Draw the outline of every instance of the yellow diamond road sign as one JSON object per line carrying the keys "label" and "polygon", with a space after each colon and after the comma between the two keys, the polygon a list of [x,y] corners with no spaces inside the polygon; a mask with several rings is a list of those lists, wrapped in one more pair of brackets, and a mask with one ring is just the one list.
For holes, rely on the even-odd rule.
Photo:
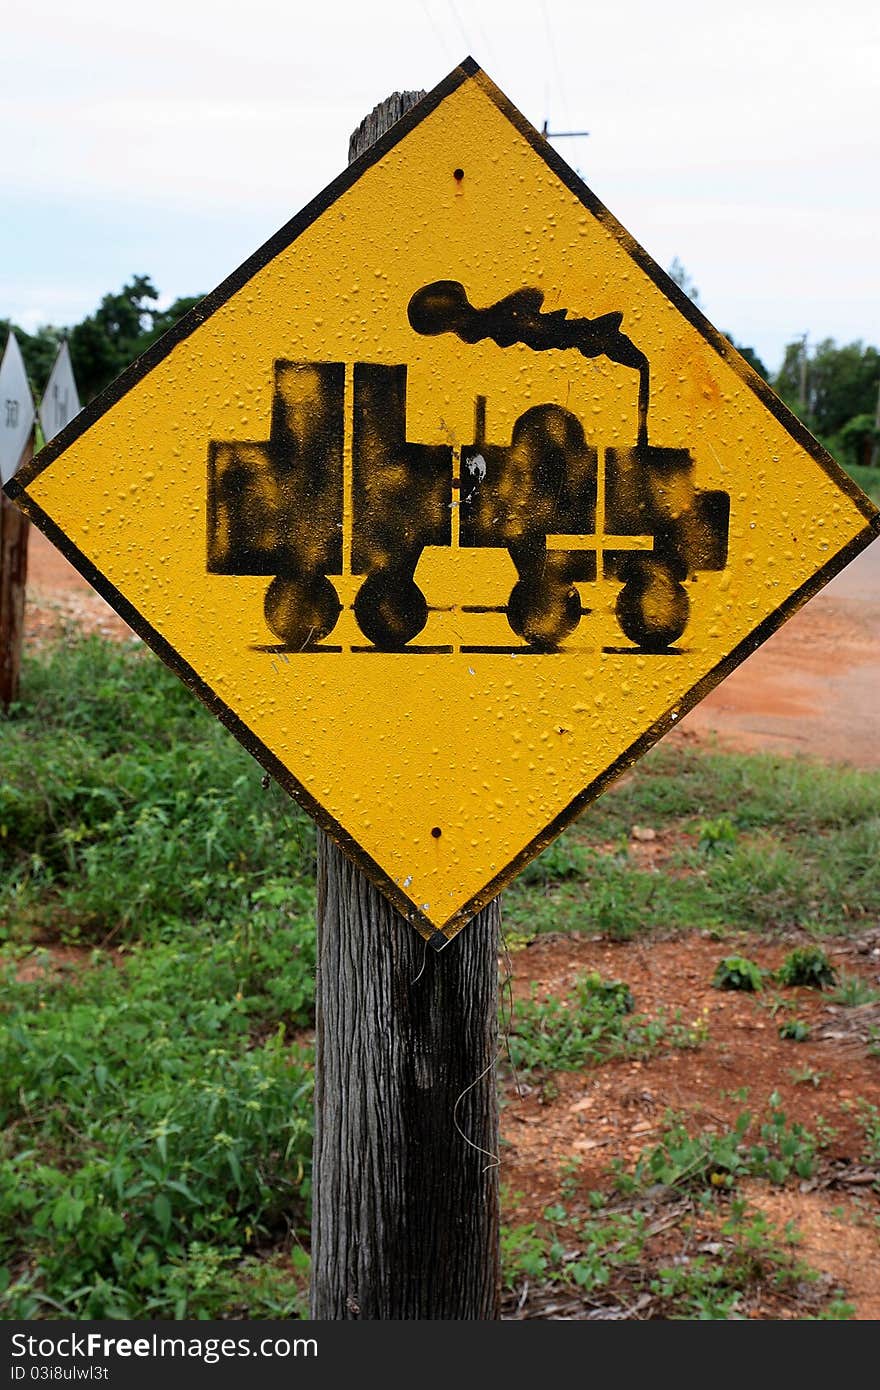
{"label": "yellow diamond road sign", "polygon": [[74,420],[9,486],[9,492],[104,596],[331,835],[426,938],[441,947],[611,781],[878,533],[878,511],[470,59]]}

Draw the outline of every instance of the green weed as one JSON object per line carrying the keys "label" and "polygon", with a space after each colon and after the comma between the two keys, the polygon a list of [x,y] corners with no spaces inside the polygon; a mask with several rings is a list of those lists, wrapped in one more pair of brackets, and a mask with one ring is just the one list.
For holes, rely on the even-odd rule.
{"label": "green weed", "polygon": [[24,672],[22,702],[0,726],[0,923],[0,934],[103,943],[173,937],[182,924],[200,922],[217,926],[249,920],[267,891],[301,912],[313,903],[314,825],[277,787],[263,788],[261,770],[208,712],[151,655],[139,648],[80,638],[27,661]]}
{"label": "green weed", "polygon": [[811,1029],[805,1021],[797,1018],[790,1018],[783,1021],[778,1028],[778,1034],[781,1039],[802,1042],[808,1040],[811,1035]]}
{"label": "green weed", "polygon": [[577,823],[577,837],[585,843],[597,845],[626,838],[632,824],[647,824],[658,828],[688,827],[699,838],[702,824],[728,820],[737,835],[761,830],[812,836],[818,832],[830,832],[832,844],[837,831],[869,826],[878,819],[878,774],[874,771],[824,765],[804,758],[693,750],[660,742],[586,811]]}
{"label": "green weed", "polygon": [[[10,968],[0,990],[0,1308],[10,1318],[289,1317],[302,1312],[305,1259],[294,1238],[308,1216],[311,1109],[309,1051],[291,1039],[312,1021],[314,986],[314,827],[188,691],[139,645],[71,637],[25,662],[21,701],[0,723],[0,938],[7,960],[53,940],[124,947],[119,965],[98,949],[73,973],[21,984]],[[801,925],[814,932],[848,931],[880,909],[880,827],[877,774],[825,768],[804,761],[701,753],[660,746],[596,803],[505,892],[505,925],[522,941],[543,930],[578,930],[623,939],[653,932]],[[625,984],[593,975],[579,979],[564,1000],[520,1004],[511,1047],[519,1066],[540,1074],[672,1046],[697,1047],[706,1033],[676,1018],[638,1016]],[[632,1178],[635,1195],[664,1184],[699,1201],[728,1197],[741,1173],[782,1181],[812,1171],[825,1134],[791,1126],[777,1105],[733,1135],[690,1136],[671,1125]],[[648,1238],[642,1216],[623,1221],[596,1195],[587,1227],[572,1241],[565,1209],[552,1209],[548,1227],[506,1235],[508,1265],[585,1290],[611,1287],[622,1277],[644,1292],[640,1258]],[[738,1316],[730,1285],[692,1263],[691,1278],[658,1271],[654,1306],[668,1316]],[[681,847],[663,873],[647,868],[626,848],[633,823],[676,831]],[[864,1112],[866,1158],[880,1147],[876,1115]],[[578,1187],[574,1168],[563,1179],[567,1201]],[[856,988],[843,978],[837,990],[856,1001]]]}
{"label": "green weed", "polygon": [[835,985],[837,978],[837,974],[823,949],[815,944],[796,948],[788,953],[781,965],[775,973],[775,978],[780,985],[795,987],[808,987],[821,989]]}
{"label": "green weed", "polygon": [[780,1185],[792,1176],[805,1180],[815,1174],[817,1152],[829,1140],[826,1132],[814,1135],[797,1122],[789,1122],[780,1105],[778,1094],[772,1093],[764,1118],[757,1118],[749,1111],[740,1112],[732,1128],[721,1132],[705,1130],[693,1135],[682,1119],[670,1116],[665,1130],[658,1143],[640,1156],[631,1173],[617,1160],[612,1166],[617,1190],[630,1194],[659,1184],[663,1188],[731,1189],[743,1177],[762,1177]]}
{"label": "green weed", "polygon": [[[857,1104],[857,1117],[862,1128],[864,1139],[863,1161],[869,1165],[880,1166],[880,1110],[876,1105],[861,1098]],[[880,1187],[880,1178],[875,1186]]]}
{"label": "green weed", "polygon": [[808,1064],[802,1067],[792,1069],[788,1072],[793,1085],[812,1085],[815,1089],[820,1086],[826,1074],[820,1071],[818,1071]]}
{"label": "green weed", "polygon": [[[714,1184],[712,1178],[723,1171],[726,1179],[732,1158],[743,1145],[752,1120],[743,1118],[732,1132],[690,1141],[691,1155],[685,1155],[682,1135],[670,1131],[668,1154],[680,1152],[673,1165],[678,1176],[670,1189],[657,1184],[658,1166],[650,1153],[618,1187],[628,1194],[622,1205],[597,1191],[588,1192],[577,1210],[564,1200],[545,1208],[542,1221],[502,1228],[503,1288],[526,1297],[536,1285],[559,1295],[582,1297],[590,1309],[613,1308],[618,1315],[675,1320],[724,1320],[746,1318],[757,1304],[772,1308],[797,1297],[806,1317],[822,1319],[852,1318],[854,1311],[837,1290],[822,1288],[819,1276],[796,1257],[797,1233],[788,1227],[780,1238],[763,1213],[752,1210],[729,1183]],[[793,1132],[778,1115],[769,1122],[777,1137]],[[762,1160],[754,1155],[737,1170],[743,1176],[760,1168]],[[711,1241],[704,1234],[707,1222],[719,1232]],[[693,1182],[699,1168],[704,1186]],[[668,1164],[663,1164],[660,1173],[668,1178]],[[709,1163],[704,1162],[711,1147],[715,1152]]]}
{"label": "green weed", "polygon": [[76,977],[21,985],[9,970],[0,990],[0,1123],[6,1131],[0,1156],[0,1263],[9,1273],[3,1303],[14,1317],[53,1316],[101,1318],[144,1316],[183,1317],[209,1305],[196,1271],[230,1269],[258,1245],[304,1217],[309,1193],[311,1071],[307,1054],[286,1042],[281,1016],[308,1018],[310,1006],[294,931],[279,929],[271,940],[219,942],[193,934],[186,941],[133,951],[123,965],[96,964]]}
{"label": "green weed", "polygon": [[537,885],[545,887],[579,877],[583,874],[583,853],[570,837],[564,835],[555,841],[535,859],[525,866],[519,877],[522,883],[531,886]]}
{"label": "green weed", "polygon": [[762,991],[767,972],[748,958],[740,955],[731,955],[722,959],[715,968],[712,983],[715,988],[727,990],[737,990],[749,992],[757,992]]}
{"label": "green weed", "polygon": [[661,1046],[685,1048],[697,1047],[704,1036],[685,1026],[677,1016],[670,1020],[662,1015],[654,1019],[633,1014],[634,1002],[628,986],[622,982],[602,979],[596,971],[580,975],[564,997],[539,1000],[534,986],[530,998],[517,1003],[508,1035],[510,1062],[519,1073],[573,1070],[595,1064],[611,1056],[646,1057]]}
{"label": "green weed", "polygon": [[697,847],[705,854],[729,853],[737,842],[738,832],[730,819],[726,815],[718,818],[701,821],[698,827],[699,838]]}
{"label": "green weed", "polygon": [[841,972],[836,986],[828,996],[829,1002],[846,1007],[856,1007],[880,1001],[880,990],[870,985],[862,976]]}

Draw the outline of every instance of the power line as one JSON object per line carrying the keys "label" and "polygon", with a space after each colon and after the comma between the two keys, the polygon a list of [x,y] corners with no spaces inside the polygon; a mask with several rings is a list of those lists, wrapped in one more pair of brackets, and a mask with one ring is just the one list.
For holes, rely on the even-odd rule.
{"label": "power line", "polygon": [[466,48],[467,54],[471,54],[471,43],[461,18],[454,0],[447,0],[450,10],[458,28]]}
{"label": "power line", "polygon": [[551,59],[555,72],[561,101],[566,120],[571,124],[571,115],[566,94],[566,90],[550,21],[546,0],[539,0]]}
{"label": "power line", "polygon": [[434,34],[435,38],[446,52],[448,61],[457,61],[457,55],[453,55],[446,35],[440,25],[437,23],[429,5],[428,0],[421,0],[421,7],[430,27]]}
{"label": "power line", "polygon": [[470,18],[476,23],[479,41],[483,46],[481,53],[485,53],[493,64],[495,63],[495,53],[494,46],[484,25],[481,18],[478,7],[474,7],[471,13]]}

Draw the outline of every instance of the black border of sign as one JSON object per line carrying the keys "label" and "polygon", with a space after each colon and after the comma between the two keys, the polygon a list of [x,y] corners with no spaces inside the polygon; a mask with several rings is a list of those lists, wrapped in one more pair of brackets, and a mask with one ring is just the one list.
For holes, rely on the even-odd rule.
{"label": "black border of sign", "polygon": [[[544,138],[506,98],[472,58],[467,58],[303,209],[106,388],[6,484],[5,491],[138,635],[190,688],[264,768],[313,818],[430,944],[441,950],[518,872],[612,782],[880,533],[880,512],[750,366],[602,204]],[[468,78],[475,81],[560,180],[609,231],[678,310],[693,325],[866,518],[866,527],[786,600],[560,812],[541,833],[439,929],[418,910],[387,874],[309,793],[195,671],[96,568],[27,494],[28,485],[116,402],[275,257],[286,248],[372,166],[379,161]]]}

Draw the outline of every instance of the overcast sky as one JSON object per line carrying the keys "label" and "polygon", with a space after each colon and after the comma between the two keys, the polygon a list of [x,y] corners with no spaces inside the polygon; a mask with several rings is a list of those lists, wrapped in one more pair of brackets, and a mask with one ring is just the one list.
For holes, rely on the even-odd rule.
{"label": "overcast sky", "polygon": [[772,370],[793,337],[880,343],[880,9],[877,0],[626,0],[361,0],[303,4],[296,0],[152,0],[136,6],[121,0],[3,0],[0,96],[0,313],[31,329],[42,323],[73,324],[134,273],[150,274],[165,301],[210,290],[345,167],[349,134],[371,108],[396,88],[431,88],[470,53],[535,126],[590,134],[551,143],[664,269],[678,256],[699,289],[701,306],[715,325],[756,350]]}

